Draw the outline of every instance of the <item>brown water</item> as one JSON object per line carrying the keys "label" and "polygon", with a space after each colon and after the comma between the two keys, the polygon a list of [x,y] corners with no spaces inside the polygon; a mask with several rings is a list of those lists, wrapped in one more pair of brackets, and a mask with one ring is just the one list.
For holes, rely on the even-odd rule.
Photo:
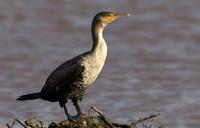
{"label": "brown water", "polygon": [[35,116],[39,116],[39,118],[48,122],[55,120],[62,120],[66,118],[63,112],[57,103],[51,103],[39,100],[26,102],[15,102],[16,97],[22,94],[37,91],[41,89],[48,74],[57,66],[66,60],[71,58],[91,48],[90,23],[94,14],[102,10],[112,10],[120,12],[129,11],[133,12],[134,16],[122,19],[107,27],[105,34],[105,38],[108,44],[108,58],[102,73],[91,89],[87,93],[81,105],[85,112],[91,106],[96,105],[111,118],[123,121],[128,121],[136,119],[142,115],[146,115],[153,112],[160,112],[162,121],[166,127],[177,128],[196,128],[200,126],[200,21],[200,0],[183,0],[179,1],[171,0],[108,0],[72,0],[74,1],[56,0],[0,0],[0,102],[0,122],[11,122],[16,116],[23,120]]}

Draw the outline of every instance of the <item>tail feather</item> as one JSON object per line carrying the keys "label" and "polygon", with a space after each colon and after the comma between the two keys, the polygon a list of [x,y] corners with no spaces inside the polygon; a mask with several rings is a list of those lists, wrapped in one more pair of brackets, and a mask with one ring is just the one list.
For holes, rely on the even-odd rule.
{"label": "tail feather", "polygon": [[17,100],[21,101],[28,100],[32,100],[40,98],[40,91],[39,93],[35,93],[23,95],[16,99]]}

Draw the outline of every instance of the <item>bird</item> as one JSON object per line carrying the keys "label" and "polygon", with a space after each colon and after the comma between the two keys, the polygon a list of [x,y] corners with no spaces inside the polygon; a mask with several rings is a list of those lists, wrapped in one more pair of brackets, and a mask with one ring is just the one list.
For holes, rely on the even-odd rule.
{"label": "bird", "polygon": [[84,115],[79,105],[86,91],[94,82],[98,76],[104,66],[107,55],[107,45],[104,39],[103,34],[104,28],[109,24],[123,16],[130,16],[130,13],[118,13],[110,11],[103,11],[96,14],[93,19],[91,26],[91,31],[93,42],[92,48],[88,51],[73,58],[63,63],[55,69],[50,74],[47,78],[45,83],[43,87],[40,92],[32,93],[19,96],[16,100],[21,101],[40,99],[52,102],[59,102],[60,107],[63,108],[68,120],[72,120],[73,116],[69,112],[66,105],[69,99],[71,100],[77,112],[77,117]]}

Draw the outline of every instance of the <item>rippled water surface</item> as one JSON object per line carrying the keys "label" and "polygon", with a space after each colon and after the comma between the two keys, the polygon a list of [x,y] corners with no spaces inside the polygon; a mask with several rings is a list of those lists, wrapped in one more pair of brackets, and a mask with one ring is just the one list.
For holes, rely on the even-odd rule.
{"label": "rippled water surface", "polygon": [[26,102],[15,102],[16,97],[22,94],[39,91],[42,87],[48,74],[57,66],[66,60],[71,58],[91,48],[90,24],[94,14],[102,10],[112,10],[120,12],[131,11],[134,15],[131,17],[122,19],[107,27],[104,34],[108,45],[108,56],[106,64],[100,76],[92,88],[90,88],[85,96],[81,105],[85,112],[93,105],[97,106],[111,118],[118,120],[128,121],[153,112],[160,112],[162,121],[166,127],[179,128],[197,128],[200,124],[200,19],[200,0],[183,0],[179,1],[171,0],[107,0],[76,0],[72,1],[58,0],[0,0],[0,105],[0,122],[11,122],[16,116],[23,120],[31,117],[36,116],[48,122],[55,120],[59,121],[66,118],[63,112],[57,103],[51,103],[44,101],[38,100]]}

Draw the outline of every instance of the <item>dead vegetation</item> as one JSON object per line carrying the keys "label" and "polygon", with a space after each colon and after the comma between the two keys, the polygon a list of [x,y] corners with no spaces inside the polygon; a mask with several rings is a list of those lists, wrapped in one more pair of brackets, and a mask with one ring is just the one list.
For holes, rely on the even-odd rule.
{"label": "dead vegetation", "polygon": [[[75,122],[71,122],[67,120],[62,121],[58,123],[52,122],[49,126],[45,126],[43,121],[40,120],[36,118],[29,119],[24,122],[24,123],[19,120],[20,119],[15,119],[11,125],[7,124],[6,123],[7,128],[15,128],[16,123],[19,123],[22,128],[162,128],[162,126],[160,122],[159,117],[160,114],[151,114],[145,117],[142,117],[137,120],[127,124],[117,123],[119,122],[114,122],[103,115],[103,114],[100,110],[95,107],[91,107],[88,114],[81,117],[74,118]],[[94,113],[96,113],[96,116],[92,115],[94,116],[89,115],[93,112]]]}

